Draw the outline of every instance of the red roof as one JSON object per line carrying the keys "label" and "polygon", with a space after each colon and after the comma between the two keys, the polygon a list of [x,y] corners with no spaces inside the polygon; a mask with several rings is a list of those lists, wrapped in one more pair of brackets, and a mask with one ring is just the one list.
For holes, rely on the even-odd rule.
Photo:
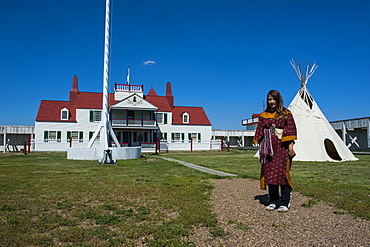
{"label": "red roof", "polygon": [[71,105],[69,101],[52,101],[42,100],[36,117],[36,121],[61,121],[61,111],[63,108],[67,108],[70,112],[70,119],[68,120],[63,120],[63,121],[70,122],[76,122],[76,110],[75,106]]}
{"label": "red roof", "polygon": [[185,124],[187,123],[183,123],[183,115],[185,112],[189,114],[189,125],[211,125],[211,124],[207,116],[202,107],[191,107],[175,106],[172,112],[173,122],[171,123],[176,125],[179,124]]}
{"label": "red roof", "polygon": [[148,94],[150,96],[158,96],[154,89],[152,88],[151,88]]}
{"label": "red roof", "polygon": [[172,112],[172,109],[166,97],[164,96],[157,96],[149,95],[149,94],[145,96],[145,99],[149,102],[157,107],[158,107],[158,111],[163,112]]}
{"label": "red roof", "polygon": [[[71,92],[70,97],[70,101],[60,101],[42,100],[36,117],[36,121],[49,121],[72,122],[76,122],[76,108],[83,109],[102,109],[102,93],[80,92],[74,92],[76,93]],[[66,107],[69,110],[70,116],[69,120],[61,120],[61,110]],[[114,100],[114,94],[109,94],[108,98],[109,106],[115,104],[119,102]]]}

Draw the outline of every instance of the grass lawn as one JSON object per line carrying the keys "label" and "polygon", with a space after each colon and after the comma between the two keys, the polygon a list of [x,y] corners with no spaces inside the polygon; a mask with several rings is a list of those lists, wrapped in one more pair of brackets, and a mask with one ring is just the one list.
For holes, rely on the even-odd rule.
{"label": "grass lawn", "polygon": [[[66,153],[32,153],[28,155],[0,155],[0,246],[56,246],[60,245],[79,246],[136,246],[144,243],[148,246],[193,246],[185,240],[195,225],[209,226],[211,232],[217,229],[217,221],[208,202],[210,193],[213,187],[211,178],[219,177],[203,173],[183,166],[177,163],[156,159],[153,154],[141,159],[122,161],[116,166],[106,165],[98,165],[96,161],[80,161],[66,160]],[[370,156],[357,156],[361,160],[354,162],[333,163],[293,162],[292,175],[295,191],[350,211],[354,215],[370,220]],[[239,151],[233,150],[229,152],[211,151],[203,152],[161,153],[162,155],[254,179],[258,179],[260,166],[252,151]]]}
{"label": "grass lawn", "polygon": [[82,246],[136,246],[140,243],[145,243],[149,246],[191,246],[183,239],[196,224],[215,228],[217,223],[208,203],[209,194],[212,188],[211,176],[175,163],[149,157],[135,160],[121,161],[118,166],[106,165],[98,165],[96,161],[75,161],[66,159],[66,153],[32,153],[28,155],[0,156],[0,246],[55,246],[59,245]]}

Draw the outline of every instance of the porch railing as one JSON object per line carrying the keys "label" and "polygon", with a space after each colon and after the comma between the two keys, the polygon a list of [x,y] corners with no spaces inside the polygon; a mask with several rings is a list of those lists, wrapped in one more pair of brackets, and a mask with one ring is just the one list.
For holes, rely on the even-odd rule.
{"label": "porch railing", "polygon": [[156,126],[156,120],[137,119],[112,119],[112,125],[115,126]]}
{"label": "porch railing", "polygon": [[115,90],[120,91],[124,91],[139,92],[143,92],[143,85],[137,85],[121,84],[115,84]]}

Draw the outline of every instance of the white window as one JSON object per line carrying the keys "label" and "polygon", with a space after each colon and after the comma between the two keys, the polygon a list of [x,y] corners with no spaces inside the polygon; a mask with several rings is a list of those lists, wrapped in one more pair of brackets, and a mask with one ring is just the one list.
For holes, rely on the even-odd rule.
{"label": "white window", "polygon": [[101,117],[102,111],[100,110],[90,110],[89,121],[92,122],[97,122],[101,121]]}
{"label": "white window", "polygon": [[157,112],[156,115],[158,125],[159,124],[168,124],[168,113]]}
{"label": "white window", "polygon": [[94,121],[101,121],[101,111],[94,111]]}
{"label": "white window", "polygon": [[83,142],[83,131],[67,131],[67,139],[68,143],[71,137],[72,140],[78,140],[79,142]]}
{"label": "white window", "polygon": [[184,115],[182,116],[183,118],[183,123],[189,123],[189,114],[186,112],[182,114]]}
{"label": "white window", "polygon": [[193,142],[196,141],[201,142],[201,133],[188,133],[188,137],[190,141],[190,138]]}
{"label": "white window", "polygon": [[47,139],[52,140],[56,140],[57,138],[56,139],[57,135],[57,132],[55,131],[49,131],[49,138]]}
{"label": "white window", "polygon": [[77,131],[71,131],[71,136],[73,140],[78,140],[79,138],[79,132]]}
{"label": "white window", "polygon": [[157,122],[161,124],[163,123],[163,113],[159,113],[155,114],[157,115]]}
{"label": "white window", "polygon": [[174,139],[175,141],[179,141],[181,137],[181,133],[174,133]]}
{"label": "white window", "polygon": [[67,108],[63,108],[61,111],[61,120],[68,120],[69,118],[69,110]]}
{"label": "white window", "polygon": [[172,132],[171,137],[172,142],[184,142],[185,138],[185,133],[173,133]]}
{"label": "white window", "polygon": [[53,141],[55,141],[60,142],[61,140],[61,131],[44,131],[44,142]]}
{"label": "white window", "polygon": [[198,137],[197,133],[189,133],[190,138],[193,140],[197,140],[197,135]]}

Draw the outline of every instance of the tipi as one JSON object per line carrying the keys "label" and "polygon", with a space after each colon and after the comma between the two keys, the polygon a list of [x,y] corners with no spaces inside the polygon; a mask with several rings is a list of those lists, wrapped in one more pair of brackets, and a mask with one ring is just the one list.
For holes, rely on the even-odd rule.
{"label": "tipi", "polygon": [[292,59],[291,64],[301,82],[301,87],[288,108],[292,113],[296,123],[298,140],[296,142],[295,147],[296,155],[293,160],[302,161],[352,161],[357,160],[332,127],[307,89],[307,85],[308,81],[318,67],[315,62],[310,69],[308,62],[303,75],[299,62],[295,63]]}

